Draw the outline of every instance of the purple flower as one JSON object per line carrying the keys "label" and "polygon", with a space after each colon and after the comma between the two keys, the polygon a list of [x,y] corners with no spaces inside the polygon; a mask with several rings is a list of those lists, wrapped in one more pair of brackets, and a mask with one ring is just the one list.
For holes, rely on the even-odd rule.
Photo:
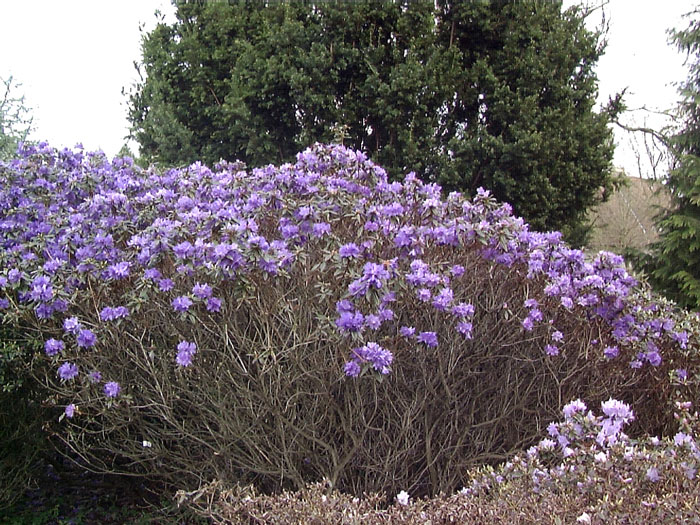
{"label": "purple flower", "polygon": [[116,398],[119,394],[121,390],[119,383],[112,381],[105,383],[103,391],[105,395],[110,398]]}
{"label": "purple flower", "polygon": [[193,356],[196,354],[197,350],[196,344],[192,342],[185,341],[181,341],[177,347],[178,353],[177,351],[176,361],[179,366],[183,367],[187,367],[191,365]]}
{"label": "purple flower", "polygon": [[93,371],[88,374],[88,378],[91,383],[97,383],[101,381],[102,377],[101,373],[98,371]]}
{"label": "purple flower", "polygon": [[370,287],[381,288],[384,281],[390,278],[390,275],[383,265],[369,262],[363,266],[363,277],[360,279],[365,282]]}
{"label": "purple flower", "polygon": [[339,248],[339,256],[342,258],[357,258],[360,254],[360,250],[355,243],[349,243],[344,245]]}
{"label": "purple flower", "polygon": [[48,356],[52,356],[57,354],[63,351],[65,347],[65,343],[63,341],[52,338],[46,341],[44,346],[45,352]]}
{"label": "purple flower", "polygon": [[74,364],[67,362],[61,365],[58,370],[58,374],[62,380],[69,380],[75,378],[78,374],[78,367]]}
{"label": "purple flower", "polygon": [[475,310],[473,305],[465,303],[459,303],[452,308],[452,314],[458,317],[471,317],[474,313]]}
{"label": "purple flower", "polygon": [[375,342],[368,342],[366,345],[353,349],[356,361],[357,359],[371,363],[376,370],[383,374],[388,374],[390,370],[389,367],[393,360],[393,354],[389,351],[383,348]]}
{"label": "purple flower", "polygon": [[194,248],[189,241],[183,241],[173,247],[173,251],[178,258],[185,258],[194,252]]}
{"label": "purple flower", "polygon": [[415,328],[413,327],[405,326],[401,326],[399,330],[400,335],[406,338],[411,338],[414,336],[415,332]]}
{"label": "purple flower", "polygon": [[330,225],[326,222],[318,222],[313,224],[312,229],[312,234],[316,237],[321,237],[329,233],[331,229]]}
{"label": "purple flower", "polygon": [[441,289],[434,299],[432,304],[434,308],[441,311],[445,311],[449,307],[453,300],[453,292],[451,288],[446,287]]}
{"label": "purple flower", "polygon": [[71,419],[74,415],[76,407],[75,404],[71,403],[65,407],[64,413],[67,418]]}
{"label": "purple flower", "polygon": [[628,405],[623,402],[610,398],[609,400],[601,403],[601,407],[604,414],[609,417],[622,420],[626,422],[633,420],[634,416],[633,412]]}
{"label": "purple flower", "polygon": [[383,321],[388,321],[393,319],[394,317],[394,311],[388,308],[380,308],[378,312],[378,315],[382,322]]}
{"label": "purple flower", "polygon": [[438,340],[436,332],[421,332],[417,338],[418,342],[423,343],[427,346],[433,348],[438,346]]}
{"label": "purple flower", "polygon": [[361,373],[361,368],[359,364],[354,360],[353,360],[346,363],[344,367],[344,371],[347,377],[356,377]]}
{"label": "purple flower", "polygon": [[368,314],[370,315],[365,316],[365,325],[372,330],[378,330],[381,326],[382,321],[378,315],[372,314]]}
{"label": "purple flower", "polygon": [[131,264],[127,261],[123,261],[118,263],[110,265],[107,270],[107,277],[116,280],[126,278],[129,274]]}
{"label": "purple flower", "polygon": [[357,332],[361,330],[364,322],[364,316],[359,312],[344,311],[340,313],[340,317],[335,321],[337,327],[346,332]]}
{"label": "purple flower", "polygon": [[96,336],[91,330],[87,329],[81,329],[77,337],[76,341],[79,347],[87,348],[95,345],[97,340]]}
{"label": "purple flower", "polygon": [[5,309],[9,308],[10,304],[10,302],[8,299],[4,298],[0,298],[0,309]]}
{"label": "purple flower", "polygon": [[195,296],[201,299],[205,299],[211,297],[213,291],[211,286],[207,284],[201,284],[198,282],[193,286],[192,292]]}
{"label": "purple flower", "polygon": [[536,308],[538,305],[539,304],[537,300],[533,298],[532,298],[525,300],[524,304],[528,309]]}
{"label": "purple flower", "polygon": [[607,346],[604,350],[604,356],[608,359],[612,359],[618,356],[619,354],[619,348],[616,346]]}
{"label": "purple flower", "polygon": [[180,312],[186,312],[193,303],[191,299],[187,296],[179,296],[172,300],[172,305],[175,311]]}
{"label": "purple flower", "polygon": [[454,277],[458,277],[462,276],[465,272],[465,268],[461,265],[454,265],[450,270],[450,271]]}
{"label": "purple flower", "polygon": [[670,337],[679,343],[682,349],[686,349],[687,347],[688,337],[688,333],[684,331],[680,331],[682,332],[672,332]]}
{"label": "purple flower", "polygon": [[647,479],[648,479],[652,482],[657,482],[660,478],[658,470],[656,467],[651,466],[647,469],[646,474]]}
{"label": "purple flower", "polygon": [[72,334],[77,335],[81,328],[81,325],[77,318],[78,317],[71,317],[66,319],[65,319],[63,323],[63,327],[65,331]]}
{"label": "purple flower", "polygon": [[545,352],[550,356],[554,356],[559,355],[559,348],[556,346],[551,344],[547,344],[545,347]]}
{"label": "purple flower", "polygon": [[648,361],[651,365],[656,367],[660,365],[662,361],[662,359],[660,355],[657,350],[651,350],[647,352],[645,356]]}
{"label": "purple flower", "polygon": [[522,321],[522,326],[524,330],[528,331],[532,331],[533,327],[533,322],[532,318],[529,316]]}
{"label": "purple flower", "polygon": [[430,289],[426,288],[421,288],[417,290],[416,294],[419,300],[426,302],[430,300],[432,296]]}
{"label": "purple flower", "polygon": [[106,307],[101,310],[100,315],[100,319],[104,321],[109,321],[121,318],[128,316],[129,312],[127,308],[123,306],[117,307]]}
{"label": "purple flower", "polygon": [[207,304],[206,307],[209,312],[220,312],[222,305],[222,300],[216,297],[211,297],[207,300]]}
{"label": "purple flower", "polygon": [[336,302],[336,309],[337,313],[350,312],[354,312],[354,308],[353,304],[349,301],[345,299],[343,299]]}
{"label": "purple flower", "polygon": [[171,279],[165,278],[167,279],[160,279],[158,282],[159,287],[161,291],[165,292],[170,290],[174,287],[174,283]]}
{"label": "purple flower", "polygon": [[144,271],[144,278],[150,280],[156,280],[161,278],[161,274],[159,270],[156,268],[150,268]]}
{"label": "purple flower", "polygon": [[472,339],[472,332],[473,326],[471,322],[460,321],[457,325],[457,331],[463,335],[467,339]]}
{"label": "purple flower", "polygon": [[573,415],[579,412],[583,412],[588,409],[584,402],[578,399],[571,402],[564,406],[562,410],[564,415],[567,420],[573,417]]}

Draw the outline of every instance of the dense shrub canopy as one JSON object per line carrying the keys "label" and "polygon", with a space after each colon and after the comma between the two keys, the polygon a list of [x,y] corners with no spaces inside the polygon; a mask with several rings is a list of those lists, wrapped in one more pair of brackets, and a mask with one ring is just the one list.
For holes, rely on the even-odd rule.
{"label": "dense shrub canopy", "polygon": [[454,192],[443,200],[440,187],[407,175],[403,182],[388,182],[386,173],[363,154],[337,145],[317,145],[299,154],[295,163],[247,170],[242,164],[221,163],[212,169],[198,163],[182,169],[140,170],[127,158],[108,160],[101,154],[54,150],[44,144],[24,149],[20,158],[0,165],[0,302],[5,320],[22,320],[36,330],[52,368],[45,381],[62,413],[57,434],[93,468],[114,472],[140,473],[181,486],[215,479],[255,483],[267,490],[328,478],[334,486],[353,492],[408,489],[419,495],[458,488],[469,465],[497,462],[536,439],[566,401],[581,396],[595,403],[614,395],[635,407],[637,430],[660,432],[668,428],[669,375],[686,378],[693,369],[698,331],[694,319],[652,298],[627,272],[620,257],[602,251],[593,261],[561,242],[559,233],[536,233],[482,189],[472,201]]}

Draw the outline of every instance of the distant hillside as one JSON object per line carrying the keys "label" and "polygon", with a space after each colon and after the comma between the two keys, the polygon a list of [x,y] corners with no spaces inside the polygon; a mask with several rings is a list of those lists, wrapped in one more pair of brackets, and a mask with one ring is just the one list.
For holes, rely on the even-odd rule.
{"label": "distant hillside", "polygon": [[610,197],[608,201],[595,208],[591,213],[594,229],[587,247],[592,251],[606,250],[618,253],[624,253],[627,248],[641,248],[658,239],[658,232],[654,225],[653,219],[656,214],[670,205],[670,195],[662,183],[651,180],[632,177],[626,177],[627,183]]}

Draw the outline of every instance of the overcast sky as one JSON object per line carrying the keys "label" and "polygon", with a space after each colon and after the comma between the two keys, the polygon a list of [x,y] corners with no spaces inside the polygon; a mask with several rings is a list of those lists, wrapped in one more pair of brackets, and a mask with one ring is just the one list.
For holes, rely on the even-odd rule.
{"label": "overcast sky", "polygon": [[[106,2],[91,0],[25,0],[2,3],[0,23],[0,77],[6,78],[11,75],[22,84],[20,91],[33,111],[35,128],[33,139],[47,139],[53,146],[71,146],[80,141],[88,149],[102,149],[110,156],[116,154],[124,143],[127,134],[126,99],[122,94],[122,88],[128,88],[138,79],[132,63],[140,58],[140,25],[144,23],[147,30],[156,26],[154,12],[158,9],[172,22],[174,9],[167,0],[123,0],[119,2]],[[610,0],[603,10],[610,24],[607,51],[598,64],[600,102],[628,87],[627,105],[632,108],[644,106],[660,110],[671,109],[677,100],[675,84],[684,79],[686,72],[681,55],[668,44],[667,29],[687,26],[680,16],[692,10],[694,2],[687,0]],[[638,172],[628,136],[618,131],[615,164],[632,174]],[[660,127],[665,121],[641,113],[626,118],[630,124],[635,117],[638,124]],[[595,25],[599,21],[592,15],[590,24]],[[578,2],[567,0],[565,6]]]}

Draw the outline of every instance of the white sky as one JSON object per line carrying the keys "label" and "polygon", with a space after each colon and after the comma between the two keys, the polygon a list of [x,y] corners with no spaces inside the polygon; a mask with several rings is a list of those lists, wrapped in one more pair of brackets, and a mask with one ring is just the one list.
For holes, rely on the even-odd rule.
{"label": "white sky", "polygon": [[[35,131],[31,138],[48,140],[55,147],[72,146],[80,141],[88,150],[102,149],[110,156],[115,155],[124,143],[128,131],[126,101],[121,88],[128,88],[138,79],[132,63],[140,59],[140,23],[152,30],[156,22],[154,13],[157,8],[172,22],[174,9],[168,0],[124,0],[117,2],[86,0],[24,0],[3,3],[0,13],[0,77],[12,76],[23,85],[17,94],[24,94],[34,117]],[[598,65],[600,101],[606,101],[610,95],[628,86],[627,104],[630,108],[645,107],[661,110],[672,108],[677,100],[675,84],[684,79],[683,56],[668,44],[667,29],[686,27],[681,15],[692,10],[694,2],[690,0],[610,0],[603,10],[610,23],[608,48]],[[614,163],[634,176],[639,174],[628,134],[616,132],[617,149]],[[640,114],[626,117],[626,122],[659,128],[665,121]],[[565,6],[580,2],[576,0],[565,0]],[[589,18],[593,25],[597,22],[593,16]]]}

